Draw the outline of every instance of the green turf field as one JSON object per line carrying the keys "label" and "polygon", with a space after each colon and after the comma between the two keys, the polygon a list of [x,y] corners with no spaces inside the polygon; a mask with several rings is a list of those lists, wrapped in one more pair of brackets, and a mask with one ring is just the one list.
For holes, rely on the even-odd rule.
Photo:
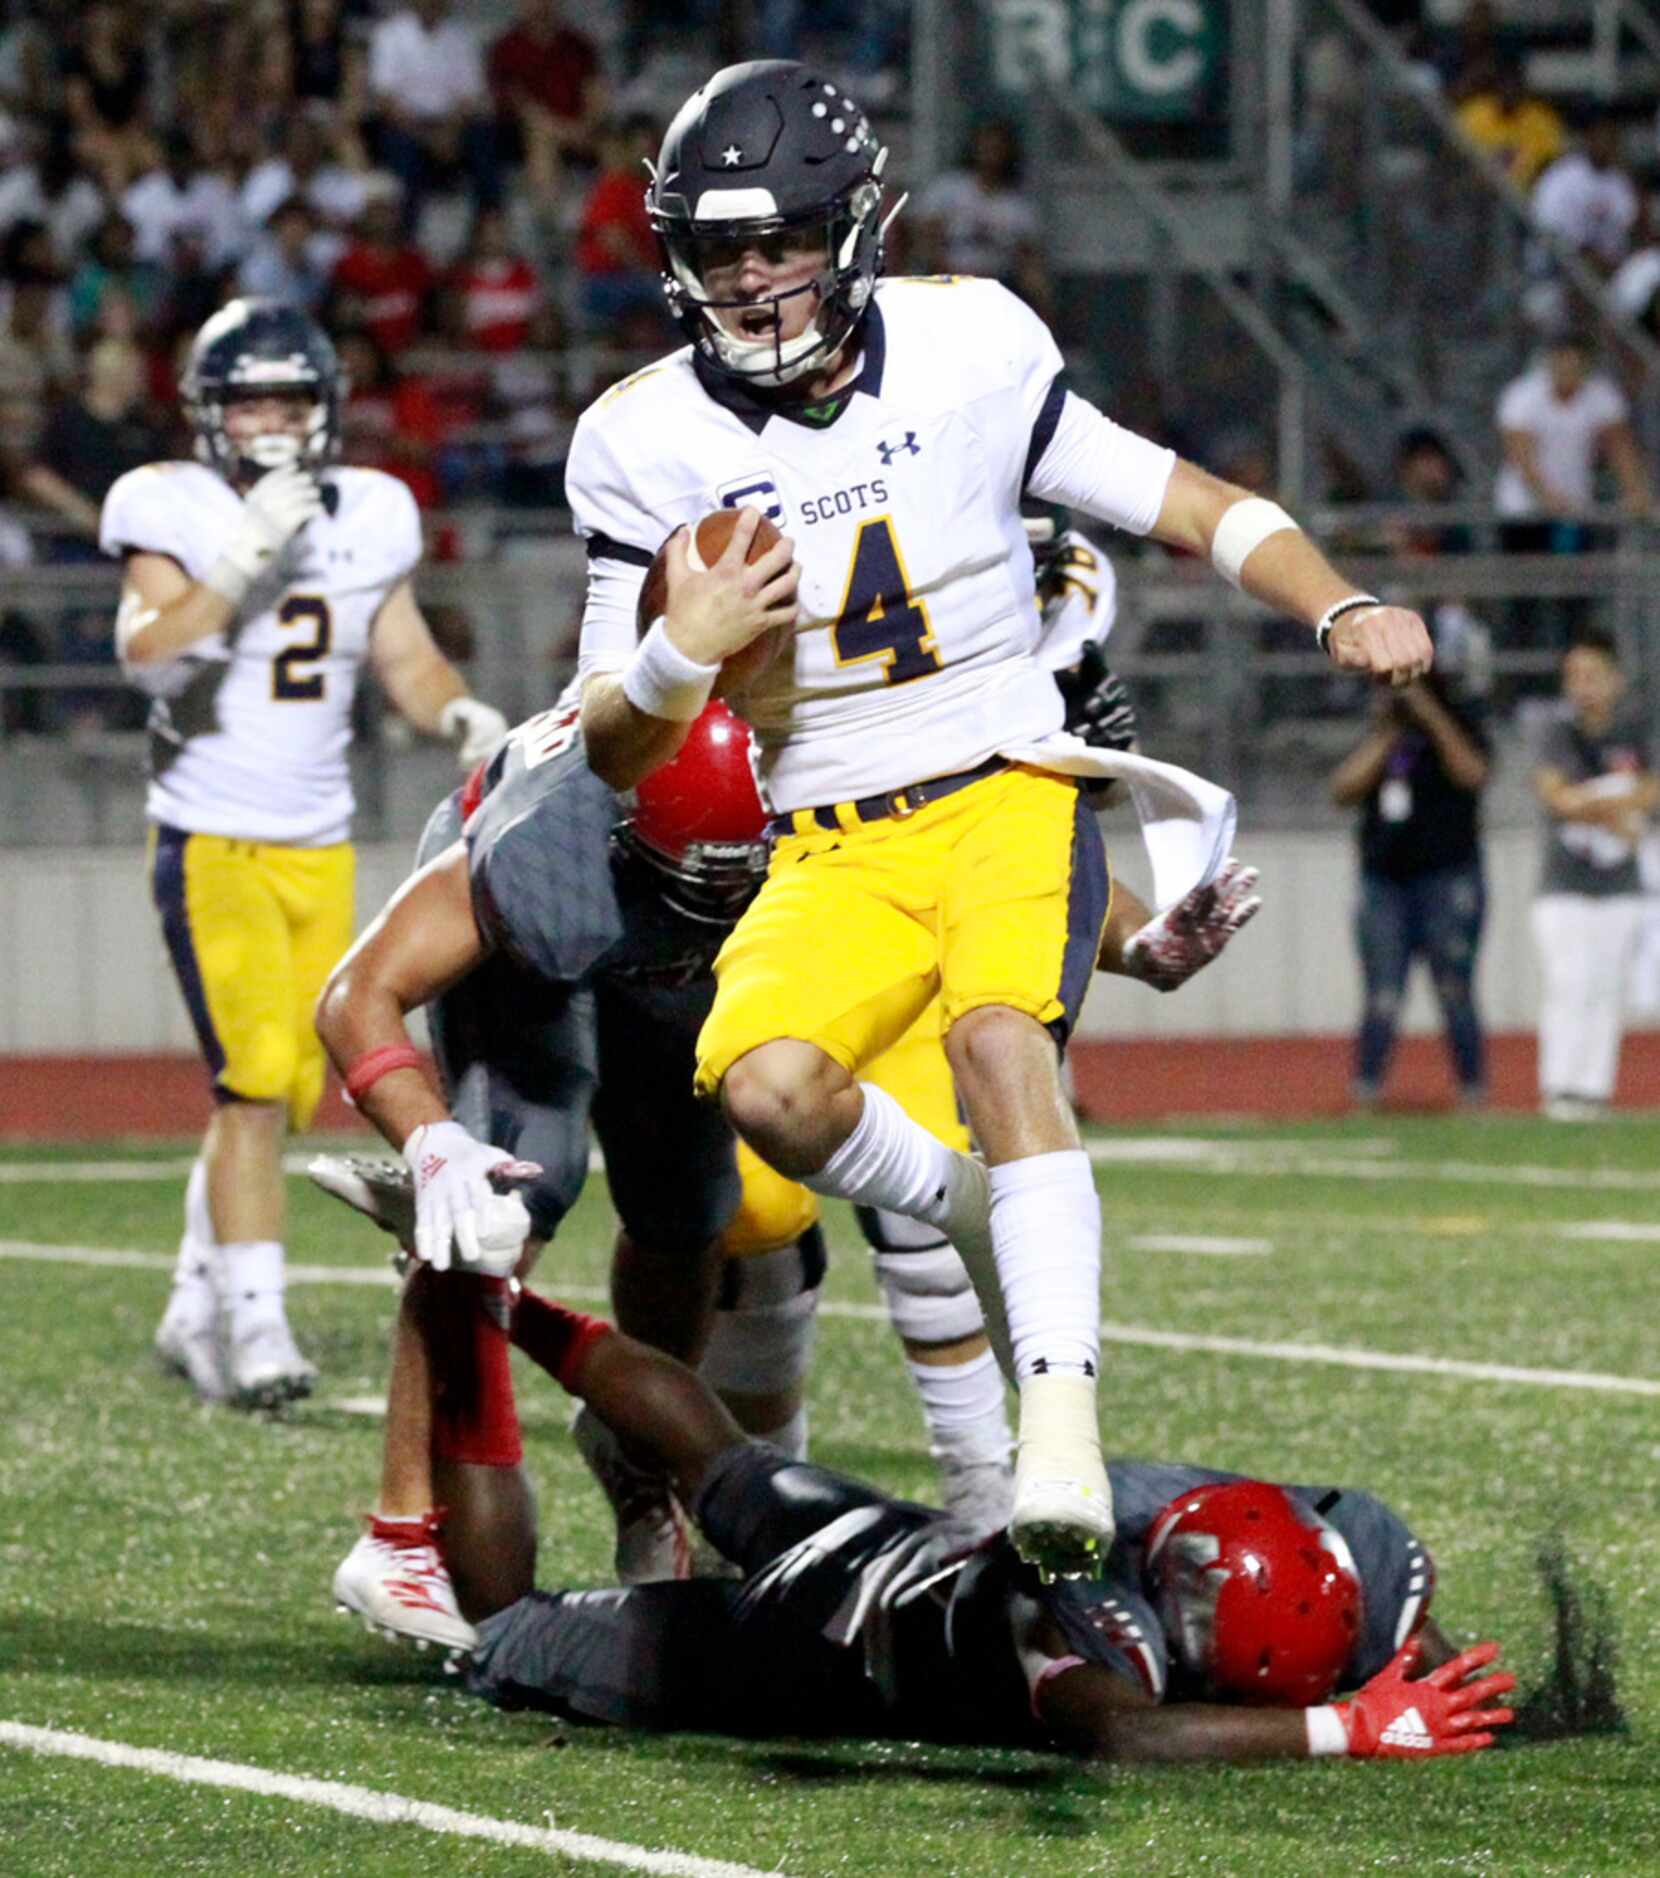
{"label": "green turf field", "polygon": [[[341,1404],[378,1390],[393,1292],[338,1275],[380,1267],[384,1241],[296,1179],[290,1259],[337,1272],[293,1289],[290,1317],[325,1376],[320,1396],[279,1421],[196,1407],[148,1354],[178,1230],[182,1170],[166,1179],[51,1178],[42,1164],[187,1158],[190,1149],[14,1149],[0,1153],[0,1720],[356,1787],[617,1842],[619,1863],[351,1818],[290,1795],[225,1791],[160,1775],[0,1747],[0,1873],[26,1878],[148,1878],[148,1874],[506,1874],[648,1870],[641,1847],[801,1878],[1044,1878],[1044,1874],[1625,1873],[1660,1871],[1659,1374],[1660,1132],[1637,1119],[1577,1129],[1518,1120],[1420,1120],[1098,1138],[1110,1257],[1105,1405],[1113,1449],[1376,1488],[1407,1514],[1438,1555],[1440,1620],[1455,1637],[1499,1636],[1525,1682],[1540,1666],[1547,1628],[1530,1566],[1538,1539],[1556,1527],[1615,1602],[1630,1733],[1419,1766],[1305,1764],[1249,1770],[1090,1773],[1057,1760],[891,1744],[636,1739],[492,1713],[446,1682],[428,1658],[386,1646],[332,1611],[327,1582],[375,1485],[379,1423]],[[824,1317],[813,1394],[815,1455],[909,1495],[931,1488],[919,1419],[887,1330],[857,1312]],[[611,1534],[565,1435],[565,1404],[536,1372],[519,1367],[527,1449],[542,1501],[544,1583],[603,1583]],[[541,1270],[546,1288],[590,1301],[602,1283],[611,1216],[597,1182]],[[1510,1379],[1199,1346],[1193,1338],[1393,1354],[1546,1373]],[[835,1213],[829,1300],[869,1307],[876,1295],[850,1220]],[[1169,1250],[1133,1240],[1262,1241],[1268,1250]],[[1595,1373],[1609,1386],[1586,1390],[1551,1372]],[[133,1250],[135,1262],[90,1263],[96,1248]]]}

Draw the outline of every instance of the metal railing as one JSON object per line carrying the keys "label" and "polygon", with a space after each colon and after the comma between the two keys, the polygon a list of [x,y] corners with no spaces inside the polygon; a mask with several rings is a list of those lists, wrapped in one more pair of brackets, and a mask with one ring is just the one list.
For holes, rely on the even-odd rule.
{"label": "metal railing", "polygon": [[1604,284],[1576,253],[1534,226],[1529,200],[1499,163],[1463,137],[1451,108],[1358,0],[1264,0],[1271,94],[1283,102],[1269,117],[1265,168],[1268,210],[1332,260],[1383,341],[1444,406],[1444,421],[1492,457],[1492,403],[1502,382],[1522,369],[1539,333],[1528,317],[1526,289],[1552,277],[1596,329],[1633,390],[1660,391],[1660,347],[1606,299]]}
{"label": "metal railing", "polygon": [[[1148,750],[1227,782],[1258,826],[1306,826],[1327,820],[1322,777],[1359,734],[1369,703],[1366,684],[1339,674],[1313,648],[1305,627],[1274,618],[1222,585],[1199,563],[1115,550],[1121,609],[1109,655],[1131,685]],[[1487,626],[1491,698],[1503,749],[1518,747],[1509,727],[1553,693],[1560,645],[1585,624],[1614,631],[1652,725],[1660,733],[1660,549],[1653,529],[1598,510],[1588,552],[1520,555],[1490,552],[1500,521],[1483,506],[1419,509],[1382,505],[1318,512],[1310,518],[1352,579],[1427,614],[1455,604]],[[143,734],[136,726],[138,701],[112,663],[82,663],[53,656],[60,622],[75,612],[109,619],[116,581],[112,569],[44,569],[7,579],[5,609],[31,619],[43,642],[41,662],[0,668],[0,846],[134,844],[142,837]],[[435,618],[450,607],[470,620],[475,645],[468,673],[476,691],[517,717],[549,703],[571,669],[584,583],[579,544],[551,539],[533,569],[494,559],[421,570],[416,588]],[[413,840],[433,802],[456,781],[452,753],[411,736],[366,685],[355,757],[362,839]],[[1463,528],[1474,551],[1425,558],[1397,551],[1404,532]]]}

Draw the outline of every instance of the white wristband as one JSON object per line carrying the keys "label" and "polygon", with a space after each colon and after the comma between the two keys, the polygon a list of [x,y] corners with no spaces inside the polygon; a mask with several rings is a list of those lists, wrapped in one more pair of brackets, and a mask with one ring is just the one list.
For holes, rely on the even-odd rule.
{"label": "white wristband", "polygon": [[630,702],[647,715],[675,722],[688,722],[698,717],[708,700],[721,666],[701,664],[680,652],[668,638],[662,618],[654,622],[621,675],[623,689]]}
{"label": "white wristband", "polygon": [[1295,520],[1279,505],[1265,498],[1253,496],[1233,503],[1224,513],[1215,530],[1211,546],[1211,560],[1216,571],[1236,589],[1242,587],[1242,572],[1245,561],[1262,542],[1274,534],[1300,528]]}
{"label": "white wristband", "polygon": [[1348,1732],[1336,1707],[1331,1705],[1308,1708],[1304,1711],[1308,1745],[1308,1752],[1311,1757],[1348,1754],[1349,1748]]}
{"label": "white wristband", "polygon": [[252,576],[229,555],[222,555],[201,576],[201,584],[216,592],[234,607],[240,606],[253,583]]}

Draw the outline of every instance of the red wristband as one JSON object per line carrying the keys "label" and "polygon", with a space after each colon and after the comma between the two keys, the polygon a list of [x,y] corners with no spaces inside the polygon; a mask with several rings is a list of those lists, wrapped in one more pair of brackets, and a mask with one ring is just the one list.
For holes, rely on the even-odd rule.
{"label": "red wristband", "polygon": [[345,1092],[347,1100],[354,1106],[385,1075],[404,1068],[421,1068],[425,1065],[422,1053],[409,1043],[398,1045],[387,1045],[368,1051],[353,1062],[345,1072]]}
{"label": "red wristband", "polygon": [[1070,1654],[1059,1658],[1047,1660],[1035,1674],[1029,1677],[1031,1714],[1035,1720],[1042,1721],[1039,1705],[1039,1695],[1044,1685],[1055,1676],[1074,1667],[1086,1665],[1088,1659],[1076,1654]]}

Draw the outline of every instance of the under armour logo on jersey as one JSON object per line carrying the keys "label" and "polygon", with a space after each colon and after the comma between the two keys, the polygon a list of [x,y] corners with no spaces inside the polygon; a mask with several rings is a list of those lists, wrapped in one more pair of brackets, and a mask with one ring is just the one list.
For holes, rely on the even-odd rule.
{"label": "under armour logo on jersey", "polygon": [[896,456],[903,452],[912,455],[920,454],[920,447],[916,440],[916,431],[907,429],[902,440],[898,443],[878,442],[876,446],[884,467],[890,466]]}

